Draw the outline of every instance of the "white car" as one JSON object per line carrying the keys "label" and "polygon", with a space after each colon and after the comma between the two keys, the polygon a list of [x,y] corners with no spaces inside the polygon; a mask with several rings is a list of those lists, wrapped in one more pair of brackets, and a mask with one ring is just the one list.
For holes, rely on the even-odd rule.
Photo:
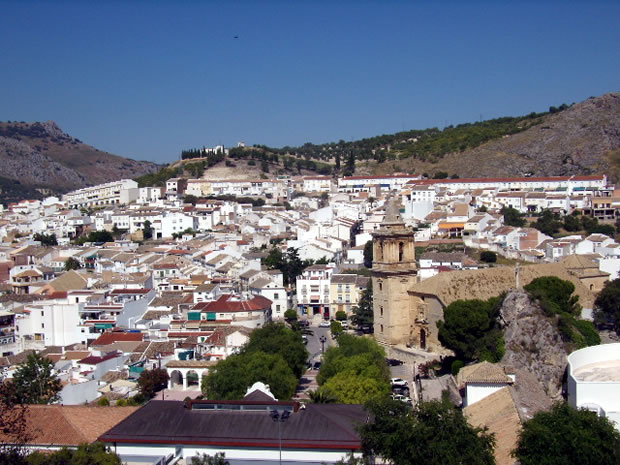
{"label": "white car", "polygon": [[319,327],[328,328],[330,327],[330,321],[326,320],[322,320],[319,325]]}
{"label": "white car", "polygon": [[399,387],[408,387],[408,382],[405,380],[401,378],[392,378],[391,380],[391,384],[394,388],[395,386]]}

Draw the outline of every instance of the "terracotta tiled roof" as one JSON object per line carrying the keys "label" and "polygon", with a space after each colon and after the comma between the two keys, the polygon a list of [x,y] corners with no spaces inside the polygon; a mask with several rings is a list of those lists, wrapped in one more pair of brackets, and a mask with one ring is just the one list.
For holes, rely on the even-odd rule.
{"label": "terracotta tiled roof", "polygon": [[210,312],[219,312],[223,313],[232,312],[241,312],[259,310],[263,310],[271,307],[272,301],[262,296],[256,296],[249,300],[230,300],[232,296],[230,295],[224,295],[214,302],[209,302],[205,307],[205,311]]}
{"label": "terracotta tiled roof", "polygon": [[115,342],[122,341],[143,341],[143,333],[123,332],[107,332],[104,333],[92,343],[92,346],[101,346],[110,344]]}
{"label": "terracotta tiled roof", "polygon": [[503,368],[499,365],[485,361],[480,363],[464,367],[460,370],[457,379],[457,385],[462,386],[468,383],[475,383],[512,384],[512,379],[507,376]]}
{"label": "terracotta tiled roof", "polygon": [[76,446],[82,443],[92,443],[101,435],[136,411],[139,407],[99,407],[77,406],[43,405],[29,405],[27,412],[27,428],[33,437],[29,444],[68,446]]}

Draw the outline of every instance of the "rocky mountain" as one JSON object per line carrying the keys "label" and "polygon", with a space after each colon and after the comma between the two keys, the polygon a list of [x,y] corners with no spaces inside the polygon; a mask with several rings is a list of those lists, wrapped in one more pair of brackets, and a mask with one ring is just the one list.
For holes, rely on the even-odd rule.
{"label": "rocky mountain", "polygon": [[67,134],[52,121],[31,123],[19,122],[0,122],[0,202],[9,202],[25,198],[36,198],[50,194],[58,194],[82,187],[124,178],[132,178],[157,171],[159,165],[149,162],[132,160],[98,150]]}
{"label": "rocky mountain", "polygon": [[575,175],[583,175],[601,173],[609,174],[615,182],[620,180],[620,93],[610,93],[599,97],[593,97],[583,102],[574,104],[564,110],[547,114],[523,131],[509,134],[463,151],[448,153],[432,162],[411,158],[380,164],[369,164],[367,169],[371,172],[381,174],[396,170],[433,174],[442,171],[462,177],[471,177]]}
{"label": "rocky mountain", "polygon": [[505,296],[500,312],[501,318],[505,325],[504,336],[506,353],[500,362],[505,365],[528,372],[536,378],[549,398],[556,400],[561,399],[563,377],[567,362],[568,354],[558,329],[526,292],[512,291]]}

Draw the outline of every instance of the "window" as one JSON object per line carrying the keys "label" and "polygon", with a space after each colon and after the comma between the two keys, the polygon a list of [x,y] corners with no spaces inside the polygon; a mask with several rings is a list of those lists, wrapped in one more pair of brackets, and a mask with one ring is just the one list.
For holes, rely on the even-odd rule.
{"label": "window", "polygon": [[273,296],[274,299],[278,299],[279,297],[278,298],[278,293],[274,293]]}
{"label": "window", "polygon": [[383,332],[383,325],[380,325],[380,332]]}
{"label": "window", "polygon": [[379,282],[379,290],[382,291],[382,282]]}
{"label": "window", "polygon": [[402,242],[400,242],[398,248],[399,246],[399,262],[402,262],[404,257],[404,243]]}
{"label": "window", "polygon": [[41,328],[45,328],[44,323],[41,323]]}
{"label": "window", "polygon": [[281,307],[280,305],[276,305],[276,312],[280,312]]}
{"label": "window", "polygon": [[384,312],[383,306],[381,306],[380,309],[380,316],[383,316],[383,312]]}
{"label": "window", "polygon": [[41,316],[45,316],[45,315],[44,311],[41,311]]}

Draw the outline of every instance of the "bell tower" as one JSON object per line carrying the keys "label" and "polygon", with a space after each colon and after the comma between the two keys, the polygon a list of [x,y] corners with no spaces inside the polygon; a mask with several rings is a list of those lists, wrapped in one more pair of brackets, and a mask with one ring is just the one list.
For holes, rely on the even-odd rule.
{"label": "bell tower", "polygon": [[400,216],[399,206],[400,202],[396,199],[392,199],[388,203],[384,220],[380,228],[373,233],[373,265],[372,270],[374,327],[375,340],[384,345],[407,344],[410,340],[410,331],[415,321],[410,321],[412,313],[410,298],[407,291],[417,280],[417,268],[415,258],[415,245],[413,232],[406,227]]}

